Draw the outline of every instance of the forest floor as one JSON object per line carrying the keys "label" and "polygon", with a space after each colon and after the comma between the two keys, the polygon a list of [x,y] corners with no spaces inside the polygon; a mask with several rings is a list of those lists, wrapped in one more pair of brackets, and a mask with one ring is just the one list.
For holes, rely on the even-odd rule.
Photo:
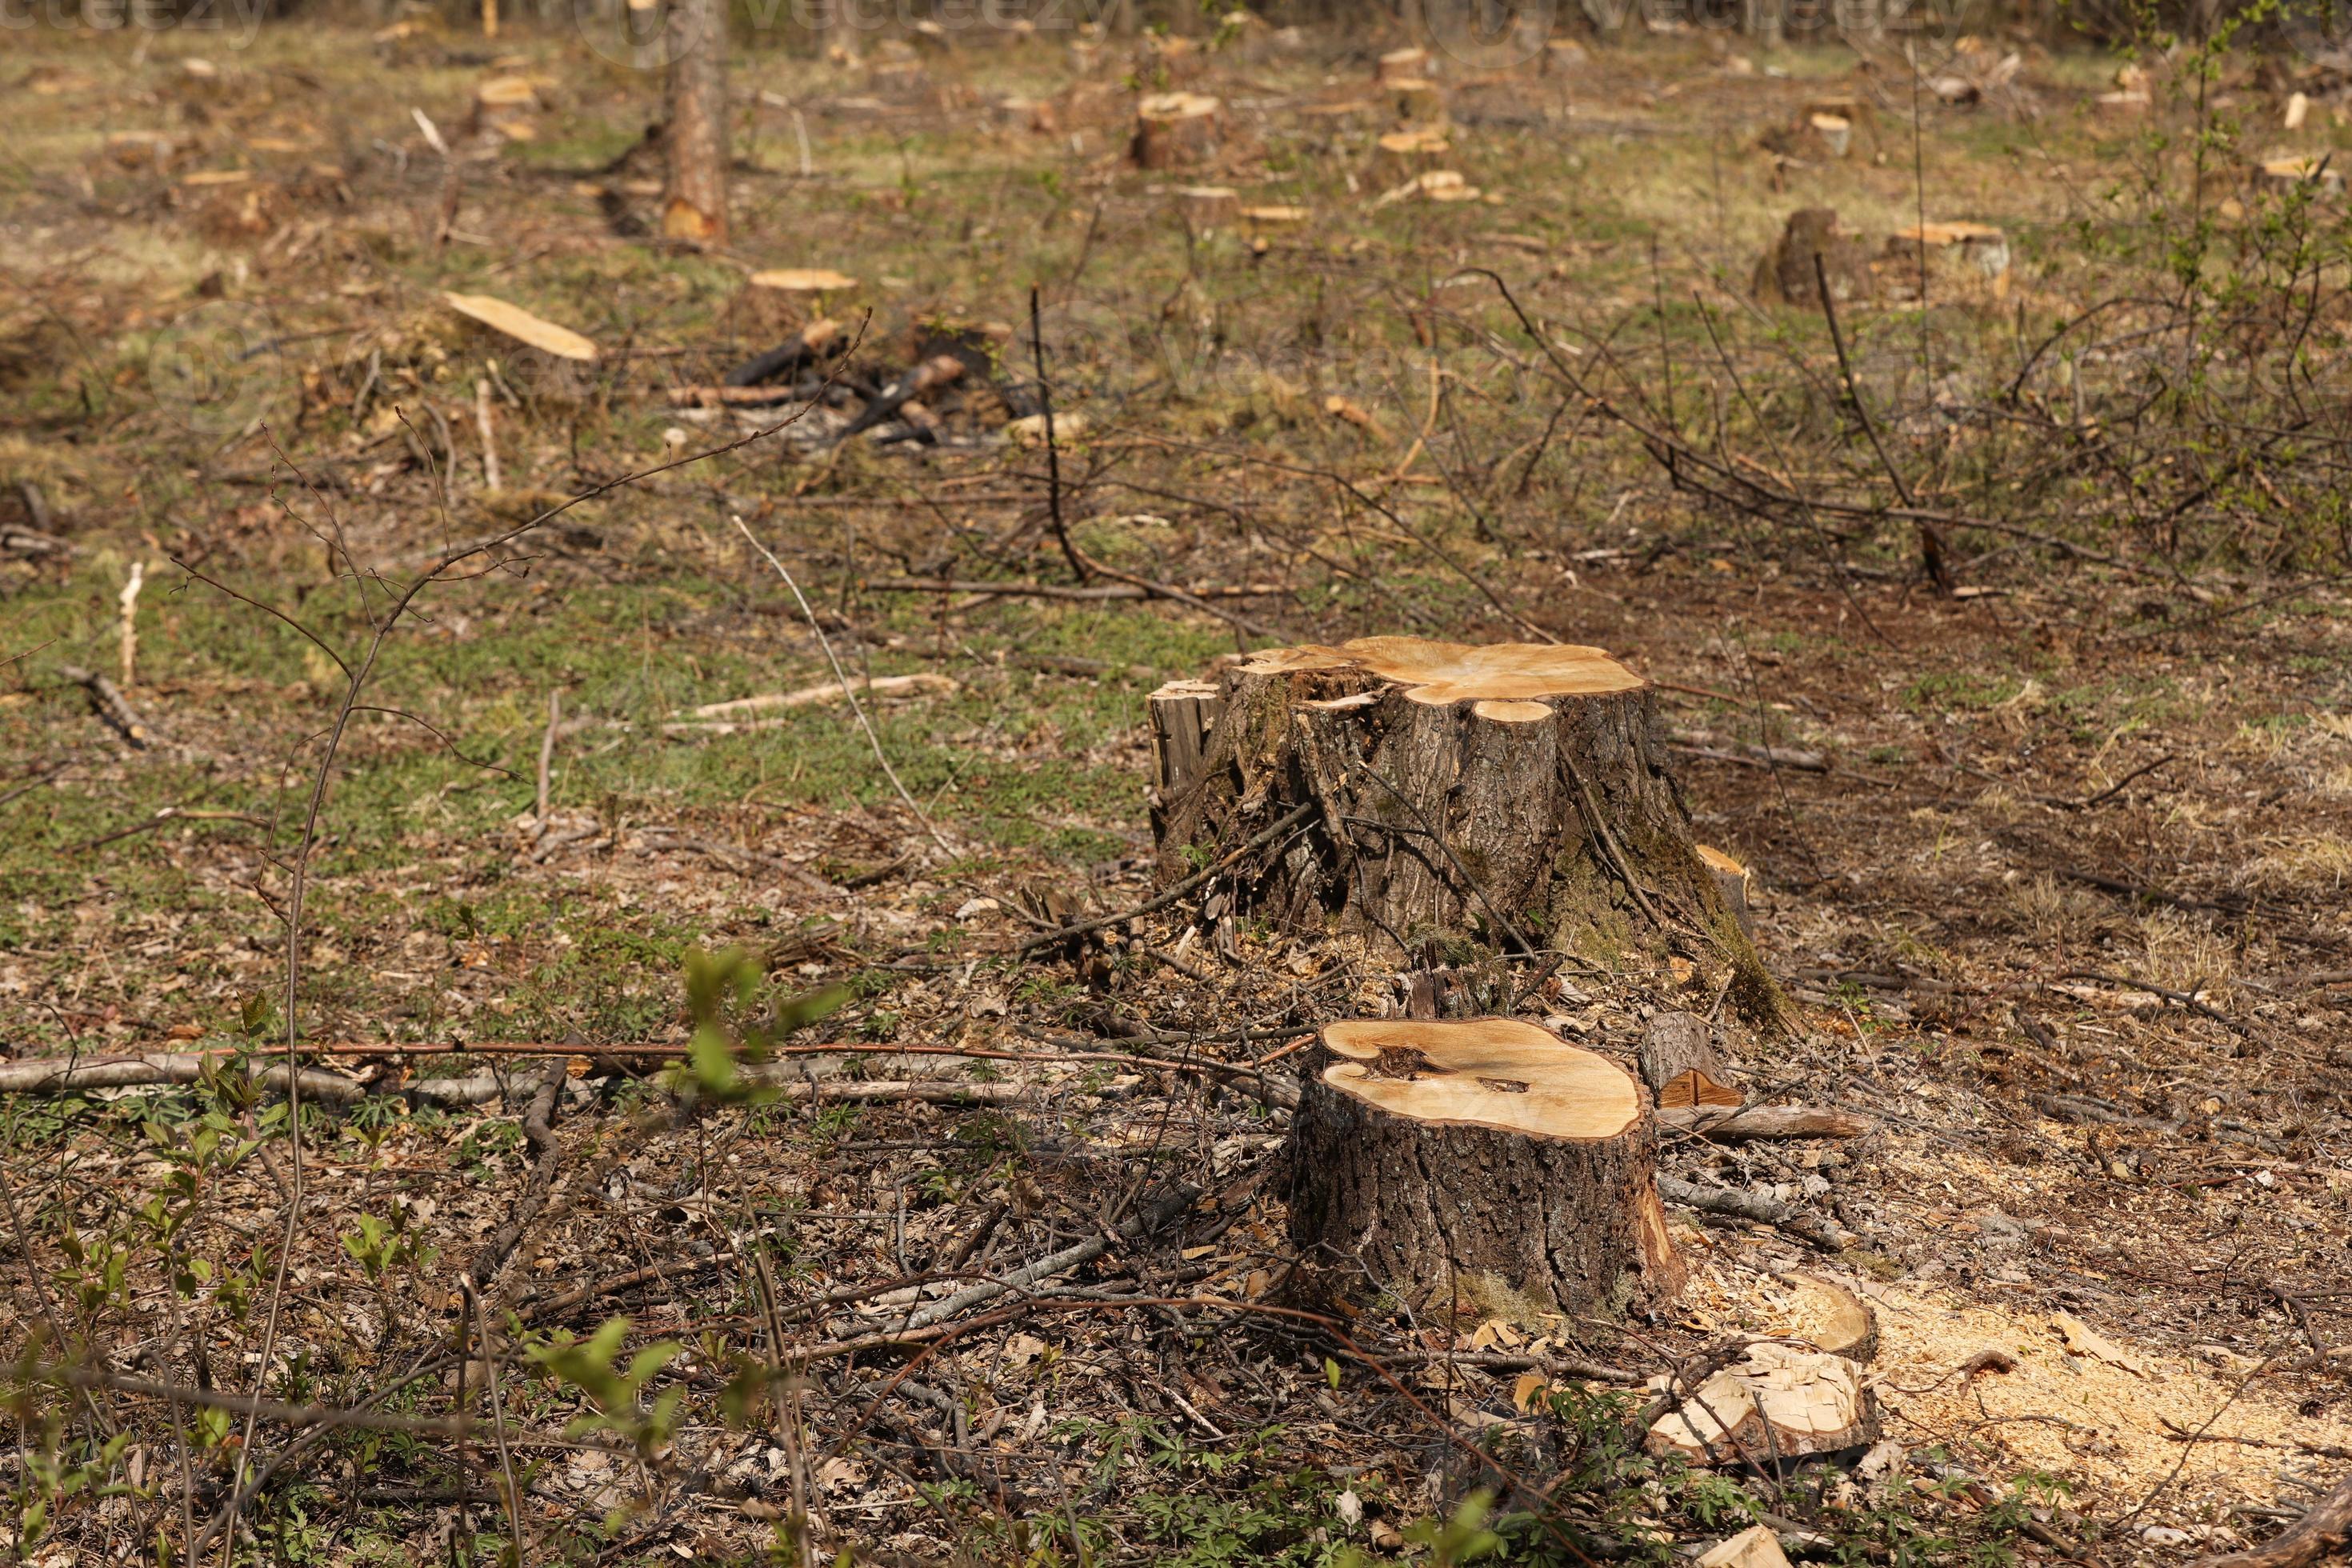
{"label": "forest floor", "polygon": [[[1936,413],[1954,379],[2024,380],[2029,342],[2132,270],[2126,185],[2147,126],[2106,109],[2111,57],[1948,45],[1988,85],[1956,105],[1842,47],[1761,55],[1692,32],[1442,75],[1466,201],[1411,192],[1372,40],[1241,27],[1206,49],[969,32],[834,63],[752,47],[737,59],[733,242],[700,256],[656,241],[658,79],[528,25],[498,44],[412,25],[13,36],[0,75],[9,132],[0,302],[0,1047],[17,1058],[269,1049],[286,1001],[285,908],[320,757],[391,584],[589,487],[796,423],[603,493],[420,595],[341,741],[310,856],[299,1014],[308,1041],[544,1046],[568,1066],[544,1143],[525,1124],[542,1069],[517,1052],[325,1058],[377,1088],[513,1074],[479,1106],[383,1094],[307,1119],[297,1166],[281,1103],[233,1078],[7,1099],[13,1533],[32,1563],[184,1557],[231,1510],[268,1561],[492,1560],[520,1525],[522,1561],[1276,1562],[1463,1550],[1436,1525],[1484,1484],[1515,1558],[1657,1554],[1767,1515],[1796,1551],[1895,1561],[2172,1560],[2269,1536],[2352,1462],[2352,726],[2341,582],[2260,546],[2277,520],[2242,470],[2189,543],[2119,525],[2136,479],[2084,479],[2074,511],[1954,536],[1955,594],[1918,580],[1911,530],[1885,517],[1793,526],[1709,502],[1549,365],[1615,363],[1655,425],[1746,438],[1756,471],[1823,491],[1880,485],[1880,462],[1839,399],[1821,314],[1750,301],[1749,273],[1790,210],[1826,205],[1874,246],[1918,216],[2000,225],[2010,269],[1919,307],[1854,301],[1843,326],[1897,468],[1964,468],[1969,437]],[[1768,1226],[1676,1214],[1696,1280],[1682,1309],[1647,1324],[1545,1321],[1493,1301],[1329,1326],[1285,1317],[1276,1057],[1315,1023],[1395,1006],[1396,976],[1350,941],[1163,910],[1118,945],[1022,953],[1036,931],[1151,895],[1144,694],[1240,647],[1406,630],[1478,642],[1541,635],[1601,646],[1654,681],[1698,837],[1751,866],[1759,942],[1802,1025],[1742,1050],[1753,1088],[1871,1117],[1851,1143],[1670,1146],[1671,1170],[1785,1199],[1842,1233],[1834,1256]],[[1690,1476],[1622,1451],[1630,1383],[1754,1321],[1759,1280],[1825,1271],[1875,1305],[1885,1436],[1873,1475]],[[860,334],[843,384],[879,384],[940,342],[993,346],[911,439],[829,441],[836,411],[722,407],[695,395],[823,310]],[[645,1047],[686,1040],[692,955],[735,949],[768,975],[739,1018],[835,985],[799,1096],[746,1108],[696,1100]],[[1708,1003],[1645,962],[1580,954],[1525,1010],[1625,1058],[1654,1009]],[[1181,81],[1230,110],[1213,167],[1159,175],[1125,160],[1137,89]],[[1124,1225],[1115,1247],[926,1340],[902,1331],[916,1303]],[[825,700],[713,728],[695,706],[834,681],[814,623],[856,678],[908,809],[849,710]],[[521,352],[447,309],[442,291],[499,296],[596,341],[592,365]],[[1007,442],[1036,283],[1063,440]],[[507,74],[535,84],[524,138],[473,125],[477,84]],[[1072,597],[1052,506],[1078,546],[1128,597]],[[1787,129],[1842,100],[1860,144],[1830,158]],[[110,675],[147,732],[129,742],[67,668]],[[820,298],[747,283],[780,266],[850,275]],[[743,1360],[805,1365],[768,1404],[741,1398]],[[1554,339],[1540,353],[1476,267],[1494,269]],[[2280,148],[2319,154],[2347,138],[2324,107]],[[938,1103],[858,1100],[873,1080],[938,1080]],[[1137,1223],[1177,1183],[1208,1194],[1155,1229]],[[1561,1486],[1558,1516],[1522,1507],[1517,1473]],[[2265,125],[2279,109],[2245,71],[2224,84]]]}

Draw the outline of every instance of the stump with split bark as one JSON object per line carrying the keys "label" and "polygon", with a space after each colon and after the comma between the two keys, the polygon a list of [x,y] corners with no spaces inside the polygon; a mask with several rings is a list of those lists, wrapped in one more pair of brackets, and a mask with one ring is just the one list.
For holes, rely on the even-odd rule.
{"label": "stump with split bark", "polygon": [[1649,684],[1596,647],[1517,644],[1475,647],[1397,636],[1264,651],[1225,670],[1213,689],[1183,681],[1153,695],[1150,705],[1160,777],[1152,805],[1164,881],[1240,849],[1271,825],[1305,809],[1300,826],[1241,862],[1232,874],[1236,902],[1294,930],[1333,926],[1360,932],[1386,955],[1423,962],[1465,941],[1506,952],[1575,951],[1597,960],[1667,947],[1687,953],[1757,1021],[1778,1024],[1780,998],[1713,872],[1690,841],[1687,814],[1668,772]]}
{"label": "stump with split bark", "polygon": [[1350,1276],[1411,1301],[1520,1300],[1565,1313],[1617,1313],[1676,1295],[1685,1276],[1670,1243],[1654,1181],[1653,1130],[1637,1084],[1621,1067],[1522,1021],[1488,1018],[1453,1022],[1370,1021],[1328,1025],[1309,1058],[1292,1132],[1290,1234],[1310,1267],[1344,1286]]}

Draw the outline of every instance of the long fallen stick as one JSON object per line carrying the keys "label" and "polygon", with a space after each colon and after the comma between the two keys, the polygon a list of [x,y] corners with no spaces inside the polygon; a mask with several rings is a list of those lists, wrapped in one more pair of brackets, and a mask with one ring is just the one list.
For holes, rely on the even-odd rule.
{"label": "long fallen stick", "polygon": [[1706,1187],[1662,1174],[1656,1179],[1659,1194],[1666,1202],[1702,1212],[1716,1214],[1774,1226],[1827,1253],[1843,1251],[1843,1242],[1826,1223],[1768,1195],[1717,1187]]}
{"label": "long fallen stick", "polygon": [[1859,1138],[1875,1130],[1875,1123],[1860,1115],[1805,1105],[1767,1105],[1727,1112],[1717,1108],[1666,1108],[1654,1113],[1661,1126],[1693,1133],[1714,1142],[1729,1142],[1748,1141]]}

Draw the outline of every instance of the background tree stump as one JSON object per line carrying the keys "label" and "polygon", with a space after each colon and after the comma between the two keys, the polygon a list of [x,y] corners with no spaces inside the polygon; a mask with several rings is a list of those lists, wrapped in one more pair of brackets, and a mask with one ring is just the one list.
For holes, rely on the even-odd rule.
{"label": "background tree stump", "polygon": [[1165,881],[1190,873],[1202,852],[1222,856],[1304,803],[1320,807],[1316,817],[1234,874],[1237,900],[1293,929],[1354,928],[1391,956],[1426,964],[1467,942],[1506,951],[1573,950],[1597,961],[1669,944],[1706,961],[1751,1018],[1777,1026],[1780,994],[1688,834],[1686,812],[1668,773],[1652,693],[1644,680],[1595,647],[1517,644],[1477,647],[1392,637],[1264,651],[1223,672],[1213,703],[1192,682],[1154,697],[1155,751],[1163,763],[1192,753],[1166,737],[1188,721],[1211,723],[1193,772],[1163,771],[1155,818]]}
{"label": "background tree stump", "polygon": [[1678,1294],[1685,1274],[1670,1244],[1654,1181],[1653,1129],[1633,1079],[1617,1065],[1519,1020],[1342,1022],[1326,1026],[1310,1058],[1292,1131],[1291,1237],[1318,1269],[1363,1270],[1371,1284],[1415,1302],[1456,1296],[1491,1308],[1499,1300],[1528,1300],[1542,1310],[1616,1313]]}
{"label": "background tree stump", "polygon": [[1133,160],[1140,168],[1160,170],[1196,166],[1211,162],[1222,140],[1223,103],[1216,97],[1182,91],[1148,95],[1139,101],[1131,149]]}

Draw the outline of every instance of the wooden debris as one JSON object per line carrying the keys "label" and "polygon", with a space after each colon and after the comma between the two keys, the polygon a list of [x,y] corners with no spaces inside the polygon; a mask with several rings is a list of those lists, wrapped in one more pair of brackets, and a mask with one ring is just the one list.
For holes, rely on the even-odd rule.
{"label": "wooden debris", "polygon": [[1771,1528],[1759,1523],[1717,1544],[1696,1558],[1696,1568],[1790,1568],[1789,1561]]}
{"label": "wooden debris", "polygon": [[1375,81],[1383,86],[1392,86],[1402,82],[1419,82],[1426,78],[1431,58],[1428,49],[1416,47],[1405,47],[1382,54],[1375,63]]}
{"label": "wooden debris", "polygon": [[1788,1295],[1776,1317],[1775,1331],[1778,1337],[1801,1339],[1819,1352],[1866,1365],[1876,1356],[1878,1331],[1875,1314],[1863,1300],[1843,1286],[1818,1275],[1795,1274],[1777,1282],[1784,1286]]}
{"label": "wooden debris", "polygon": [[58,668],[63,679],[79,685],[88,692],[93,710],[133,748],[143,749],[153,736],[152,729],[132,708],[114,681],[100,672],[69,665]]}
{"label": "wooden debris", "polygon": [[1650,1020],[1637,1054],[1640,1069],[1659,1110],[1738,1109],[1745,1099],[1714,1044],[1714,1032],[1705,1019],[1685,1011],[1668,1011]]}
{"label": "wooden debris", "polygon": [[2352,1542],[2352,1477],[2347,1477],[2302,1518],[2268,1543],[2238,1552],[2203,1558],[2191,1568],[2306,1568],[2331,1556],[2342,1554]]}
{"label": "wooden debris", "polygon": [[1769,1226],[1799,1237],[1816,1248],[1833,1255],[1843,1250],[1843,1242],[1834,1228],[1823,1221],[1765,1194],[1704,1185],[1663,1175],[1658,1178],[1658,1191],[1665,1202],[1699,1211]]}
{"label": "wooden debris", "polygon": [[445,301],[460,314],[538,350],[559,358],[592,363],[599,358],[598,346],[588,338],[496,297],[449,292],[444,295]]}
{"label": "wooden debris", "polygon": [[1201,774],[1207,742],[1223,704],[1218,685],[1204,680],[1179,680],[1161,686],[1146,699],[1155,783],[1147,792],[1147,803],[1156,832],[1161,827],[1168,803],[1189,788]]}
{"label": "wooden debris", "polygon": [[1370,205],[1375,211],[1399,202],[1418,197],[1440,203],[1475,201],[1482,195],[1479,188],[1468,184],[1460,172],[1448,170],[1429,170],[1381,195]]}
{"label": "wooden debris", "polygon": [[[1007,421],[1003,433],[1014,445],[1031,447],[1045,446],[1048,431],[1048,416],[1039,413]],[[1089,421],[1083,413],[1058,411],[1050,416],[1051,433],[1056,441],[1068,442],[1083,435]]]}
{"label": "wooden debris", "polygon": [[1748,889],[1751,879],[1749,868],[1728,854],[1709,846],[1698,845],[1694,847],[1701,861],[1714,876],[1726,902],[1744,932],[1752,940],[1755,931],[1753,916],[1748,901]]}
{"label": "wooden debris", "polygon": [[1876,1131],[1875,1122],[1859,1115],[1805,1105],[1763,1105],[1735,1111],[1712,1107],[1662,1109],[1656,1113],[1661,1125],[1692,1133],[1716,1142],[1858,1138]]}
{"label": "wooden debris", "polygon": [[1939,260],[1958,265],[1990,280],[2001,278],[2008,270],[2011,256],[2005,234],[1999,226],[1972,222],[1937,222],[1906,226],[1889,237],[1885,253],[1888,260],[1916,266],[1923,249],[1932,263]]}
{"label": "wooden debris", "polygon": [[722,384],[730,388],[753,387],[795,373],[842,351],[847,340],[840,322],[823,317],[812,321],[777,347],[740,364],[729,373]]}
{"label": "wooden debris", "polygon": [[[1678,1455],[1696,1467],[1777,1467],[1811,1456],[1841,1454],[1866,1448],[1878,1436],[1876,1404],[1855,1363],[1843,1356],[1796,1351],[1769,1341],[1751,1344],[1743,1361],[1709,1376],[1685,1402],[1654,1423],[1648,1435],[1650,1450],[1661,1456]],[[1653,1380],[1664,1389],[1665,1378]]]}
{"label": "wooden debris", "polygon": [[2278,190],[2308,185],[2331,197],[2341,194],[2346,184],[2342,171],[2334,166],[2333,155],[2299,154],[2263,160],[2254,170],[2256,182]]}
{"label": "wooden debris", "polygon": [[1223,113],[1222,100],[1213,96],[1180,91],[1148,95],[1138,103],[1136,126],[1130,145],[1130,157],[1139,167],[1158,170],[1197,166],[1213,161],[1222,140]]}
{"label": "wooden debris", "polygon": [[1456,1022],[1370,1021],[1328,1025],[1310,1051],[1292,1135],[1291,1236],[1299,1247],[1416,1302],[1491,1280],[1565,1312],[1621,1309],[1628,1300],[1658,1300],[1676,1295],[1685,1281],[1653,1183],[1652,1143],[1635,1081],[1620,1067],[1522,1021],[1489,1018]]}
{"label": "wooden debris", "polygon": [[2143,1378],[2149,1373],[2146,1363],[2117,1347],[2071,1313],[2057,1312],[2052,1321],[2068,1354],[2095,1359]]}
{"label": "wooden debris", "polygon": [[530,141],[537,139],[541,100],[532,81],[519,76],[496,76],[478,83],[465,131],[470,136],[493,135],[506,141]]}
{"label": "wooden debris", "polygon": [[[829,682],[788,691],[763,693],[681,710],[664,729],[671,732],[698,732],[717,726],[719,732],[733,732],[739,729],[756,727],[727,721],[845,700],[845,689],[839,682]],[[877,678],[854,686],[858,695],[884,698],[944,693],[959,690],[959,684],[950,677],[929,672]]]}
{"label": "wooden debris", "polygon": [[823,268],[777,268],[752,272],[748,280],[751,286],[788,292],[829,292],[856,288],[858,279],[832,269]]}

